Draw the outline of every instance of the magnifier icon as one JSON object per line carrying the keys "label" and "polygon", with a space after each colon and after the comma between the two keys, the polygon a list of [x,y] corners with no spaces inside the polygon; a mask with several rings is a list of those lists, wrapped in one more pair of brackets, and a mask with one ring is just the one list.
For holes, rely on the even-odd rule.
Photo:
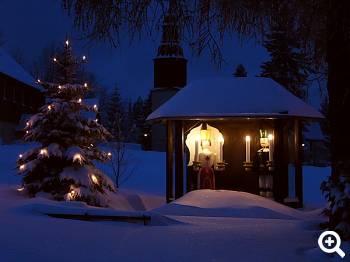
{"label": "magnifier icon", "polygon": [[318,240],[318,244],[321,250],[326,253],[333,253],[335,252],[342,258],[346,257],[344,251],[340,249],[341,241],[340,236],[334,231],[325,231],[319,236]]}

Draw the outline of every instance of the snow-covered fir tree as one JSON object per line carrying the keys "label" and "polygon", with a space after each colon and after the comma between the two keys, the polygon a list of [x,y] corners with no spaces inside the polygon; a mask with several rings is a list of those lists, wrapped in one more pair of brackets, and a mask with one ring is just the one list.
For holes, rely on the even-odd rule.
{"label": "snow-covered fir tree", "polygon": [[248,74],[245,68],[242,64],[239,64],[236,68],[233,74],[233,76],[238,77],[247,77]]}
{"label": "snow-covered fir tree", "polygon": [[37,142],[39,146],[20,155],[18,161],[19,174],[23,176],[23,191],[32,197],[41,192],[50,193],[54,200],[71,200],[84,201],[90,205],[103,206],[108,206],[108,193],[115,191],[114,183],[94,165],[94,161],[106,161],[110,159],[110,153],[104,152],[98,148],[97,143],[105,140],[109,135],[108,131],[95,119],[89,119],[89,111],[97,112],[97,105],[89,106],[84,104],[84,96],[90,91],[87,83],[80,84],[76,83],[76,73],[82,62],[86,62],[86,56],[79,60],[73,56],[71,45],[67,39],[61,53],[53,59],[56,69],[55,79],[58,83],[48,83],[38,80],[46,89],[46,105],[40,108],[39,112],[31,117],[26,124],[24,140]]}
{"label": "snow-covered fir tree", "polygon": [[309,65],[309,61],[306,55],[301,50],[300,42],[298,38],[298,32],[295,25],[295,19],[288,9],[287,5],[284,6],[280,6],[278,10],[279,15],[276,20],[272,21],[270,32],[266,35],[266,39],[263,44],[270,56],[270,60],[265,62],[261,66],[261,76],[271,78],[286,88],[295,95],[305,100],[307,83],[310,70]]}

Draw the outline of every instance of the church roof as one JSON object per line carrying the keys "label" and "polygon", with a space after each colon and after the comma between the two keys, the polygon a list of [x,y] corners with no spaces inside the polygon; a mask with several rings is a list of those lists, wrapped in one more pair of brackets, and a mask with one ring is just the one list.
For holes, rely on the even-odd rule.
{"label": "church roof", "polygon": [[315,119],[324,118],[321,113],[288,91],[283,87],[274,81],[268,78],[258,77],[231,77],[229,78],[218,78],[206,79],[195,81],[189,84],[148,116],[147,120],[168,119],[194,119],[244,117],[245,118],[255,117],[270,118],[280,118],[293,117]]}
{"label": "church roof", "polygon": [[0,47],[0,73],[2,73],[23,83],[27,85],[38,89],[41,90],[41,88],[36,82],[32,76],[20,65],[4,50]]}

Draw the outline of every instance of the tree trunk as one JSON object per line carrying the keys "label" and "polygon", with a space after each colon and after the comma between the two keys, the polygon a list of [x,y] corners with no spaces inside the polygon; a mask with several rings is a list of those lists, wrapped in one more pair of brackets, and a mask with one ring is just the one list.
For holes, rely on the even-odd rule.
{"label": "tree trunk", "polygon": [[346,0],[330,0],[328,20],[327,47],[328,77],[329,111],[330,125],[331,150],[332,162],[332,176],[334,180],[338,180],[340,176],[350,176],[350,124],[348,123],[350,114],[350,42],[349,44],[350,36],[350,1]]}

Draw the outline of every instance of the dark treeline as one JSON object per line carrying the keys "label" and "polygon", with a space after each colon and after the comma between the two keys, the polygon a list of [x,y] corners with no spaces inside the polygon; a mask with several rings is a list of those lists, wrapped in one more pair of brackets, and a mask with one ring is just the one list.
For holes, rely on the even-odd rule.
{"label": "dark treeline", "polygon": [[122,97],[118,85],[115,86],[112,90],[102,89],[99,95],[99,114],[101,122],[112,135],[112,140],[119,142],[139,143],[146,147],[150,136],[150,126],[146,121],[147,116],[150,114],[151,110],[150,98],[149,97],[145,99],[139,96],[135,101],[128,100]]}

